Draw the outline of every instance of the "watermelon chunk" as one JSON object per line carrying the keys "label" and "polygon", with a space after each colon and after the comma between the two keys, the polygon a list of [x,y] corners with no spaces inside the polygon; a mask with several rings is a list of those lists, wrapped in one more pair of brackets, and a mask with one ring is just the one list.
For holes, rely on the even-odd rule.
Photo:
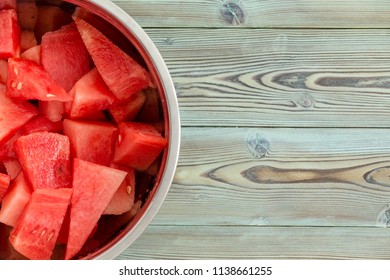
{"label": "watermelon chunk", "polygon": [[143,106],[144,103],[146,98],[144,91],[141,91],[137,93],[132,95],[129,99],[119,104],[116,104],[110,107],[108,111],[116,123],[118,123],[126,121],[133,121]]}
{"label": "watermelon chunk", "polygon": [[99,31],[91,25],[82,19],[76,18],[75,20],[77,27],[84,42],[101,76],[112,92],[118,99],[122,100],[127,99],[132,95],[148,87],[150,83],[150,78],[148,72],[132,58],[113,43]]}
{"label": "watermelon chunk", "polygon": [[23,173],[24,172],[20,172],[16,178],[12,183],[8,191],[3,200],[0,212],[0,222],[13,227],[15,226],[25,207],[29,201],[32,193],[32,190]]}
{"label": "watermelon chunk", "polygon": [[75,158],[73,168],[73,195],[71,201],[71,206],[69,232],[68,241],[66,249],[65,259],[70,259],[76,255],[82,247],[105,209],[115,193],[126,177],[127,173],[123,171],[109,167],[99,165]]}
{"label": "watermelon chunk", "polygon": [[23,136],[21,136],[14,144],[14,148],[24,172],[29,181],[34,189],[49,188],[65,188],[70,187],[71,182],[70,161],[70,145],[68,137],[57,133],[47,132],[38,132]]}
{"label": "watermelon chunk", "polygon": [[17,58],[9,58],[8,63],[7,96],[18,99],[31,100],[36,99],[46,101],[69,101],[72,99],[63,88],[53,81],[49,75],[41,66],[34,62],[29,60]]}
{"label": "watermelon chunk", "polygon": [[36,4],[35,1],[27,1],[21,2],[23,1],[18,1],[17,6],[17,11],[20,27],[21,29],[33,31],[35,28],[38,16],[38,9]]}
{"label": "watermelon chunk", "polygon": [[40,45],[36,45],[36,46],[30,48],[23,52],[20,56],[21,58],[33,61],[40,65],[41,63],[41,58],[40,51],[41,47]]}
{"label": "watermelon chunk", "polygon": [[7,61],[3,60],[0,60],[0,83],[4,83],[5,84],[7,79],[8,73],[8,65]]}
{"label": "watermelon chunk", "polygon": [[16,159],[7,159],[3,161],[3,163],[6,169],[7,174],[10,176],[11,180],[15,179],[20,172],[21,170],[21,166],[18,160]]}
{"label": "watermelon chunk", "polygon": [[100,75],[96,68],[94,68],[81,78],[75,85],[69,93],[74,100],[68,104],[66,104],[69,117],[73,119],[85,118],[89,119],[90,117],[94,115],[98,112],[107,109],[115,100],[115,98],[106,85]]}
{"label": "watermelon chunk", "polygon": [[69,92],[76,82],[90,70],[90,56],[82,40],[75,24],[71,22],[71,24],[64,26],[59,30],[47,33],[43,35],[41,45],[41,59],[42,65],[45,70],[51,77],[54,81],[68,92]]}
{"label": "watermelon chunk", "polygon": [[12,246],[20,253],[30,259],[41,260],[46,260],[50,259],[54,249],[59,232],[69,205],[70,200],[72,193],[72,189],[65,189],[40,189],[34,191],[29,202],[25,208],[16,225],[10,234],[9,240]]}
{"label": "watermelon chunk", "polygon": [[35,35],[33,31],[28,31],[22,30],[21,35],[21,41],[20,46],[21,52],[23,52],[37,45],[37,41],[35,37]]}
{"label": "watermelon chunk", "polygon": [[14,56],[19,56],[20,52],[20,29],[16,12],[14,9],[0,11],[0,59],[7,59]]}
{"label": "watermelon chunk", "polygon": [[152,125],[132,122],[125,122],[118,125],[120,132],[119,139],[117,143],[113,161],[114,163],[126,165],[142,171],[147,169],[159,155],[166,146],[167,145],[167,141]]}
{"label": "watermelon chunk", "polygon": [[73,156],[86,161],[108,166],[111,162],[117,137],[117,129],[115,125],[105,122],[76,121],[65,119],[63,122],[63,133],[69,137]]}
{"label": "watermelon chunk", "polygon": [[57,101],[39,101],[39,105],[38,106],[40,113],[48,119],[54,122],[61,121],[63,117],[65,110],[65,105],[63,102]]}
{"label": "watermelon chunk", "polygon": [[16,0],[1,0],[0,5],[0,10],[7,9],[16,9]]}
{"label": "watermelon chunk", "polygon": [[118,215],[125,213],[129,211],[133,208],[135,200],[135,192],[136,182],[135,171],[133,168],[129,167],[120,166],[113,164],[112,167],[122,170],[127,172],[127,176],[110,201],[103,213],[105,215],[109,214]]}
{"label": "watermelon chunk", "polygon": [[21,102],[17,103],[7,97],[5,93],[5,86],[0,83],[0,146],[11,137],[14,132],[32,118],[37,115],[37,111],[34,106],[30,104],[25,102]]}
{"label": "watermelon chunk", "polygon": [[10,176],[9,176],[6,174],[0,173],[0,202],[1,202],[7,191],[10,184]]}

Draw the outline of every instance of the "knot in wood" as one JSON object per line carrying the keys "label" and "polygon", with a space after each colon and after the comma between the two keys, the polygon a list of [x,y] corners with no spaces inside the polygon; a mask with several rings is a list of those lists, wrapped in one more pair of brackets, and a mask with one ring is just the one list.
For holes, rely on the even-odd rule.
{"label": "knot in wood", "polygon": [[235,0],[230,0],[228,1],[224,1],[222,4],[221,9],[221,13],[224,20],[228,23],[232,25],[239,25],[243,24],[246,20],[247,14],[243,6],[239,1]]}
{"label": "knot in wood", "polygon": [[310,108],[314,106],[314,102],[315,102],[313,98],[310,94],[305,94],[301,96],[301,97],[297,102],[298,104],[304,108]]}
{"label": "knot in wood", "polygon": [[254,134],[250,134],[246,139],[246,143],[249,151],[255,158],[262,158],[266,156],[270,149],[270,144],[268,140],[263,137],[258,133]]}

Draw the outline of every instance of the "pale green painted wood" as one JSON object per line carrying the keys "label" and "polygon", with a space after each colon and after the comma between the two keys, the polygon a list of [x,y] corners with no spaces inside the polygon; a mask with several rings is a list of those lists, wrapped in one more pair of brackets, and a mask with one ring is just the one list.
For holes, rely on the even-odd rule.
{"label": "pale green painted wood", "polygon": [[167,63],[175,84],[179,101],[183,126],[228,126],[317,127],[390,127],[390,37],[387,30],[267,30],[253,29],[244,31],[240,30],[158,29],[146,29],[149,35],[155,43]]}
{"label": "pale green painted wood", "polygon": [[230,226],[208,227],[190,226],[186,227],[170,226],[149,226],[141,237],[124,252],[118,259],[310,259],[390,259],[390,230],[381,228],[341,227],[237,227]]}
{"label": "pale green painted wood", "polygon": [[113,0],[117,4],[132,16],[142,27],[252,27],[284,27],[289,28],[293,27],[304,28],[390,28],[390,3],[386,0],[330,0],[326,1],[310,0],[286,0],[282,1],[276,0],[265,1],[253,0],[191,0],[187,1],[173,0],[137,0],[133,1],[123,0]]}
{"label": "pale green painted wood", "polygon": [[228,225],[304,226],[386,226],[388,219],[385,214],[390,202],[390,142],[389,131],[384,129],[279,129],[263,128],[259,129],[217,128],[185,128],[182,132],[182,144],[179,162],[173,185],[154,223],[156,225]]}

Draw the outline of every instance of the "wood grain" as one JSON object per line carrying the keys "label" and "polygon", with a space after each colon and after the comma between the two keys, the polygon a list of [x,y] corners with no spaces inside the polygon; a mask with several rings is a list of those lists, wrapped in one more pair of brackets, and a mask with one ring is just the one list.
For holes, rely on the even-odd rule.
{"label": "wood grain", "polygon": [[390,184],[390,138],[386,129],[326,129],[228,128],[184,128],[182,136],[182,144],[179,163],[172,187],[154,223],[156,225],[217,225],[318,226],[338,226],[387,227],[389,222]]}
{"label": "wood grain", "polygon": [[293,27],[304,28],[388,28],[390,24],[389,14],[390,6],[387,0],[372,0],[368,1],[362,0],[346,0],[342,1],[336,0],[321,1],[311,0],[287,0],[283,1],[273,0],[266,1],[250,0],[202,0],[198,1],[192,0],[185,1],[173,0],[155,0],[151,1],[143,0],[130,1],[126,0],[113,0],[140,24],[144,27],[217,27],[221,28],[232,27],[268,28],[275,27],[289,28]]}
{"label": "wood grain", "polygon": [[186,227],[172,226],[149,226],[140,238],[133,243],[118,259],[310,259],[389,259],[390,234],[389,230],[380,228],[342,227],[253,227],[230,226],[208,227],[190,226]]}
{"label": "wood grain", "polygon": [[233,30],[165,29],[148,29],[147,31],[163,56],[169,68],[175,84],[181,110],[182,125],[187,126],[205,126],[310,127],[390,127],[390,38],[387,30],[265,30],[256,29],[247,31]]}

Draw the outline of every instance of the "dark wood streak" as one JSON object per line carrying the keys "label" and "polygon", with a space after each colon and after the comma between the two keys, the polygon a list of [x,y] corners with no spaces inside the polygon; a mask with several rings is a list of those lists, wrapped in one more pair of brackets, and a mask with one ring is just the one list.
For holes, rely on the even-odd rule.
{"label": "dark wood streak", "polygon": [[379,167],[368,171],[366,170],[372,168],[372,164],[368,164],[349,168],[325,169],[283,169],[265,165],[258,165],[241,172],[242,176],[250,181],[262,184],[280,184],[303,183],[347,183],[362,186],[360,187],[371,188],[374,186],[390,187],[390,166]]}

